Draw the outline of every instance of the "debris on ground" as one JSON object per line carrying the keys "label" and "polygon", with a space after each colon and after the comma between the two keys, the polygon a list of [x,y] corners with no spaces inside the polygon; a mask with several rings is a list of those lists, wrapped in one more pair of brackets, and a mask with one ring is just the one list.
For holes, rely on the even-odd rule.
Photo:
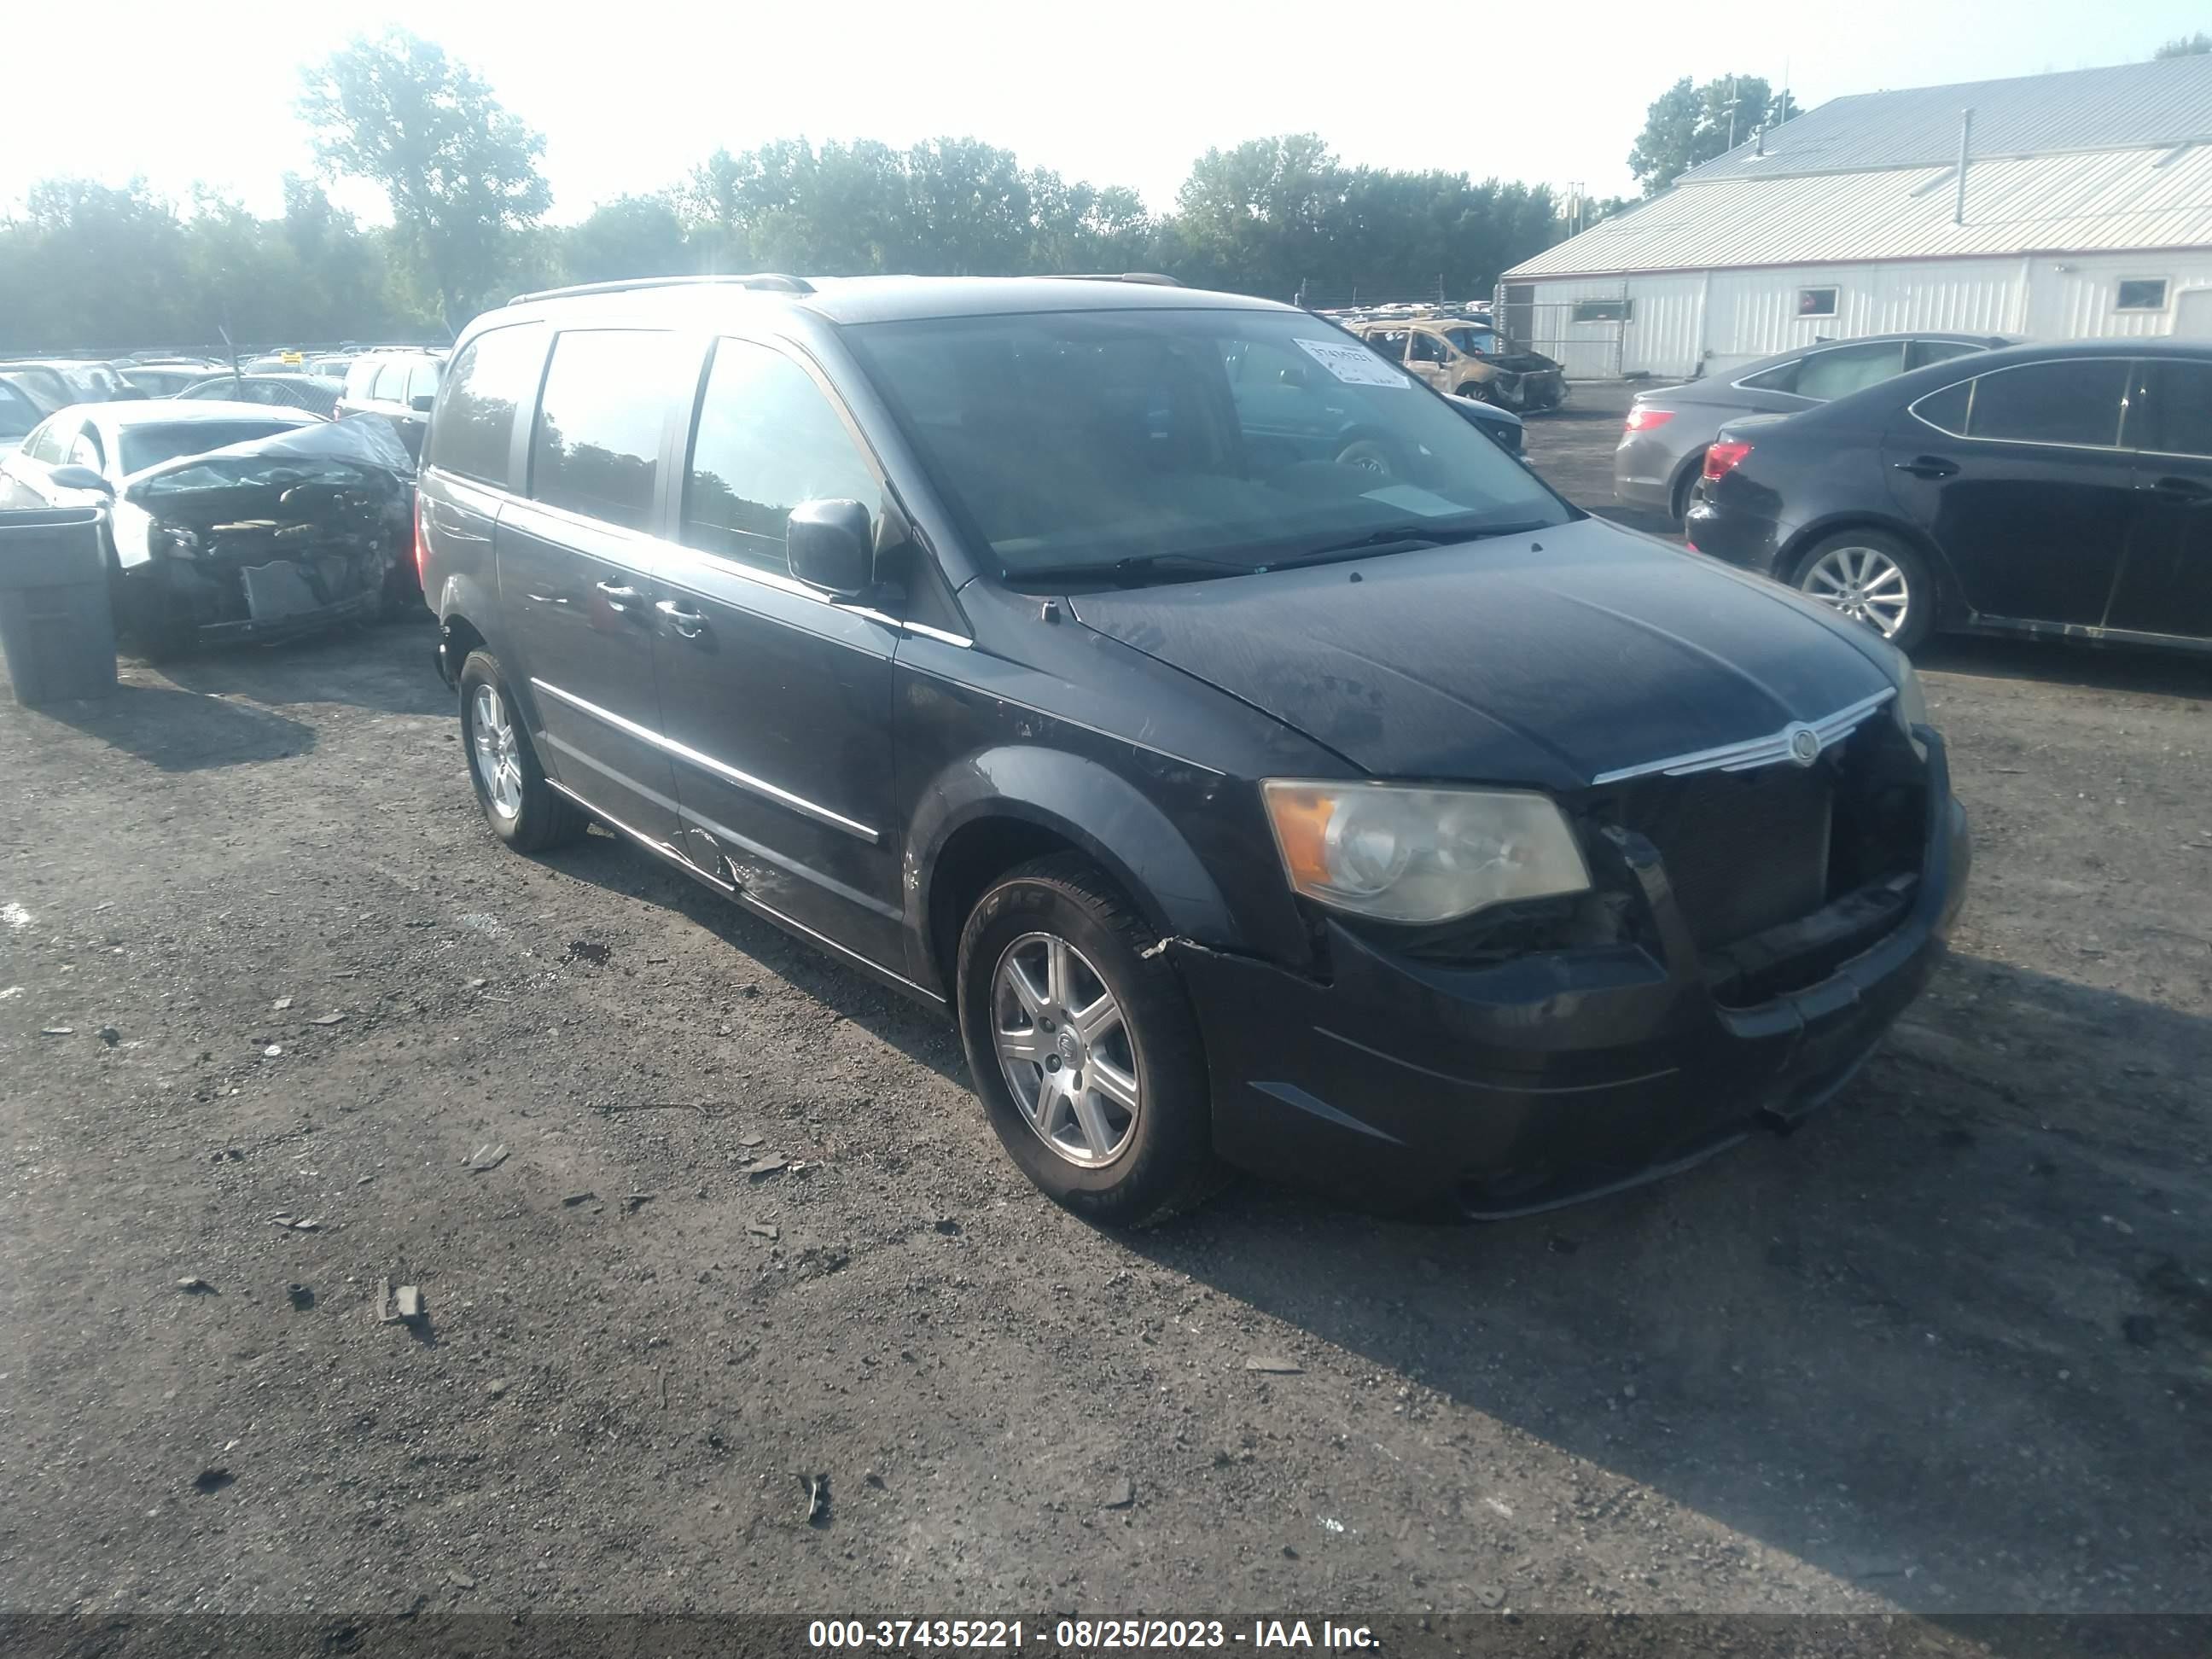
{"label": "debris on ground", "polygon": [[502,1378],[495,1380],[487,1384],[485,1392],[489,1397],[495,1399],[501,1398],[509,1389],[511,1386],[510,1381]]}
{"label": "debris on ground", "polygon": [[1113,1483],[1106,1494],[1103,1507],[1109,1510],[1123,1510],[1133,1507],[1135,1495],[1133,1483],[1125,1476]]}
{"label": "debris on ground", "polygon": [[645,1204],[652,1201],[656,1194],[634,1192],[625,1195],[622,1201],[626,1213],[633,1212]]}
{"label": "debris on ground", "polygon": [[1502,1606],[1505,1600],[1505,1593],[1502,1586],[1492,1583],[1487,1583],[1476,1586],[1474,1591],[1475,1598],[1484,1607],[1494,1609]]}
{"label": "debris on ground", "polygon": [[449,1568],[445,1575],[447,1582],[456,1587],[465,1590],[477,1588],[478,1581],[473,1577],[458,1569]]}
{"label": "debris on ground", "polygon": [[270,1043],[262,1051],[264,1057],[272,1058],[281,1056],[284,1051],[280,1044]]}
{"label": "debris on ground", "polygon": [[271,1005],[272,1012],[285,1012],[294,1006],[295,999],[291,996],[288,995],[276,999]]}
{"label": "debris on ground", "polygon": [[959,1235],[963,1231],[960,1222],[950,1216],[938,1218],[934,1224],[934,1229],[940,1235],[950,1237]]}
{"label": "debris on ground", "polygon": [[740,1172],[751,1178],[757,1179],[777,1172],[788,1167],[789,1160],[779,1155],[769,1155],[757,1158],[741,1167]]}
{"label": "debris on ground", "polygon": [[758,1134],[749,1134],[738,1138],[738,1146],[748,1149],[756,1148],[763,1144],[765,1137]]}
{"label": "debris on ground", "polygon": [[287,1285],[288,1298],[294,1310],[303,1311],[312,1310],[316,1301],[314,1291],[304,1283],[294,1282]]}
{"label": "debris on ground", "polygon": [[106,1046],[113,1047],[120,1041],[120,1032],[114,1025],[102,1025],[98,1030],[97,1035]]}
{"label": "debris on ground", "polygon": [[1249,1371],[1280,1375],[1291,1375],[1303,1374],[1303,1366],[1290,1359],[1278,1356],[1267,1355],[1255,1355],[1248,1358],[1244,1363],[1244,1369]]}
{"label": "debris on ground", "polygon": [[193,1489],[202,1493],[211,1493],[220,1491],[234,1483],[235,1478],[227,1468],[210,1467],[203,1469],[192,1482]]}
{"label": "debris on ground", "polygon": [[216,1294],[214,1285],[198,1276],[187,1276],[178,1280],[178,1287],[186,1294],[194,1295]]}
{"label": "debris on ground", "polygon": [[41,1028],[40,1035],[46,1036],[64,1036],[74,1034],[74,1027],[56,1025]]}
{"label": "debris on ground", "polygon": [[780,1238],[780,1229],[775,1224],[755,1223],[747,1224],[747,1231],[751,1235],[772,1242]]}
{"label": "debris on ground", "polygon": [[570,959],[583,962],[594,966],[605,966],[611,958],[611,947],[603,944],[579,939],[571,941],[568,948],[568,954]]}
{"label": "debris on ground", "polygon": [[593,1200],[596,1197],[596,1193],[586,1190],[562,1196],[561,1202],[564,1207],[574,1207]]}
{"label": "debris on ground", "polygon": [[495,1146],[487,1143],[478,1147],[465,1162],[472,1173],[485,1173],[495,1169],[507,1158],[509,1152],[506,1145],[501,1143]]}
{"label": "debris on ground", "polygon": [[319,1231],[321,1224],[317,1218],[296,1218],[289,1212],[280,1212],[269,1218],[269,1224],[283,1230],[302,1232],[312,1232]]}
{"label": "debris on ground", "polygon": [[879,1490],[887,1490],[887,1484],[884,1476],[879,1473],[869,1470],[864,1476],[864,1483],[873,1489]]}
{"label": "debris on ground", "polygon": [[828,1474],[824,1473],[811,1476],[801,1473],[798,1478],[807,1493],[806,1523],[811,1526],[820,1527],[827,1525],[830,1519],[830,1492]]}
{"label": "debris on ground", "polygon": [[389,1277],[386,1276],[380,1280],[378,1311],[380,1322],[416,1324],[423,1317],[423,1304],[419,1287],[410,1284],[395,1287]]}
{"label": "debris on ground", "polygon": [[312,1025],[324,1027],[333,1026],[344,1021],[348,1017],[344,1012],[333,1012],[310,1019],[307,1023]]}
{"label": "debris on ground", "polygon": [[1341,1522],[1331,1517],[1323,1516],[1319,1519],[1319,1525],[1325,1530],[1333,1534],[1341,1534],[1346,1532],[1346,1528]]}

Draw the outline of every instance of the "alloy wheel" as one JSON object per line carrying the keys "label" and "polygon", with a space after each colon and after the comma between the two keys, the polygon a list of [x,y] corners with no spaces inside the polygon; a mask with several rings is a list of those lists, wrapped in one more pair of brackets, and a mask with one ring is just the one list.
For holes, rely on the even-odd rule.
{"label": "alloy wheel", "polygon": [[1069,941],[1054,933],[1033,931],[1009,944],[993,974],[991,1005],[992,1035],[1003,1074],[1025,1121],[1054,1152],[1078,1167],[1097,1168],[1111,1163],[1127,1149],[1134,1135],[1141,1107],[1136,1039],[1119,1002],[1090,960]]}
{"label": "alloy wheel", "polygon": [[518,744],[512,716],[498,688],[486,682],[476,686],[471,706],[471,759],[494,811],[501,818],[511,819],[520,814],[524,791]]}
{"label": "alloy wheel", "polygon": [[1887,553],[1873,547],[1846,545],[1830,550],[1807,569],[1800,583],[1802,591],[1844,615],[1875,629],[1886,638],[1894,638],[1904,628],[1910,614],[1912,595],[1905,573]]}

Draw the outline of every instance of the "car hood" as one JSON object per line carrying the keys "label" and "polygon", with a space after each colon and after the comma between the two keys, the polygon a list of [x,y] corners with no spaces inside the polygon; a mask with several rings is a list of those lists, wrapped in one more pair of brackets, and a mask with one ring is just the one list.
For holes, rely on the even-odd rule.
{"label": "car hood", "polygon": [[1768,735],[1828,716],[1894,685],[1881,641],[1784,590],[1594,519],[1528,535],[1252,576],[1072,596],[1069,606],[1085,625],[1183,671],[1303,732],[1370,775],[1500,782],[1572,791],[1607,773]]}

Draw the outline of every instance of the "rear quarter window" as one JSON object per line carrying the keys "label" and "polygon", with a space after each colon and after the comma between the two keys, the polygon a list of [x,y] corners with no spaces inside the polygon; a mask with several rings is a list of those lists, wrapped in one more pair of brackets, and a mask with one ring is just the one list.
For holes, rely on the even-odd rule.
{"label": "rear quarter window", "polygon": [[471,340],[452,363],[426,445],[427,464],[498,488],[507,485],[516,414],[534,405],[544,356],[547,331],[541,323],[493,329]]}

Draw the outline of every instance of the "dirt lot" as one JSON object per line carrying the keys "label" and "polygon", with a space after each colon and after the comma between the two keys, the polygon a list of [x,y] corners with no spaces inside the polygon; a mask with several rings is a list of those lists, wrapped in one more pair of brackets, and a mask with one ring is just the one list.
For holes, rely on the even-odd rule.
{"label": "dirt lot", "polygon": [[[0,1513],[0,1600],[15,1610],[774,1609],[905,1611],[2204,1609],[2212,1603],[2212,678],[2200,664],[1979,645],[1931,650],[1928,684],[1978,838],[1977,884],[1951,963],[1856,1085],[1790,1140],[1762,1139],[1662,1186],[1534,1221],[1482,1228],[1419,1228],[1248,1185],[1166,1231],[1105,1236],[1032,1196],[970,1103],[951,1031],[603,836],[540,862],[500,851],[477,819],[424,627],[127,672],[112,702],[0,716],[0,1094],[9,1151],[0,1259],[0,1389],[11,1502]],[[1574,494],[1599,503],[1619,407],[1583,388],[1570,414],[1531,423],[1531,449]],[[422,1329],[377,1321],[385,1276],[426,1296]],[[799,1475],[828,1472],[829,1514],[809,1526]]]}

